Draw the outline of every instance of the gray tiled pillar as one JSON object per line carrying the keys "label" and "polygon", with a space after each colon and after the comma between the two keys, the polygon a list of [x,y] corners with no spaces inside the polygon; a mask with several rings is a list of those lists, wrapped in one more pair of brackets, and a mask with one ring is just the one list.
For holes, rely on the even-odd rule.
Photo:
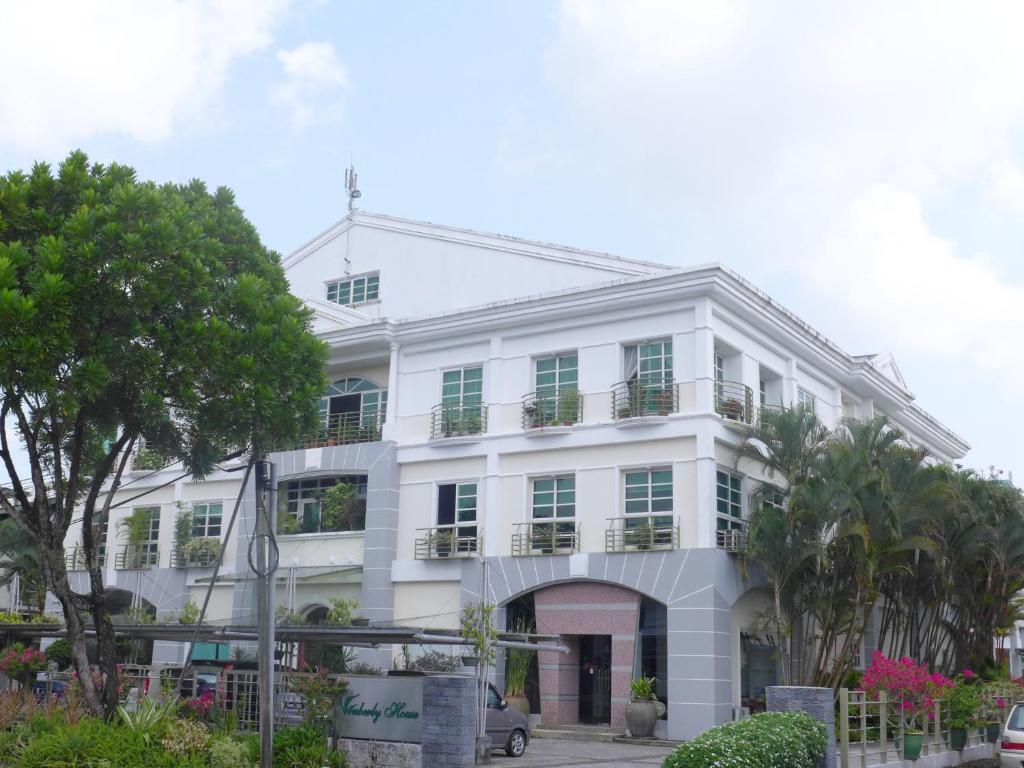
{"label": "gray tiled pillar", "polygon": [[707,729],[731,720],[732,674],[731,614],[729,604],[711,586],[668,605],[668,671],[670,699],[668,710],[668,738],[688,741]]}
{"label": "gray tiled pillar", "polygon": [[834,692],[829,688],[786,686],[769,686],[766,690],[766,703],[768,712],[804,712],[825,725],[828,738],[825,757],[818,764],[823,767],[836,768],[836,750]]}
{"label": "gray tiled pillar", "polygon": [[439,675],[423,677],[423,690],[422,759],[424,768],[468,768],[475,765],[476,741],[476,706],[477,702],[476,681],[470,677]]}

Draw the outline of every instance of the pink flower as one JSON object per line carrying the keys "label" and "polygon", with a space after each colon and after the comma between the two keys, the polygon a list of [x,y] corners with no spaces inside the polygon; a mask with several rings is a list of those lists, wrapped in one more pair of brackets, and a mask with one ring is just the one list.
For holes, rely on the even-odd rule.
{"label": "pink flower", "polygon": [[970,679],[976,677],[976,674],[971,670],[965,668],[962,672],[963,677],[966,679]]}

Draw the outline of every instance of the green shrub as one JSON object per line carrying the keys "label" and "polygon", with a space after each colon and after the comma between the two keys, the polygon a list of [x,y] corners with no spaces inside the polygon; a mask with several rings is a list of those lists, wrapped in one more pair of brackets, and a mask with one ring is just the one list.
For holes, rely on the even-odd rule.
{"label": "green shrub", "polygon": [[728,766],[732,768],[814,768],[828,746],[825,725],[802,713],[765,713],[737,722],[730,723],[710,729],[691,741],[679,747],[664,760],[662,768],[706,768],[710,766]]}
{"label": "green shrub", "polygon": [[273,754],[273,768],[346,768],[347,764],[343,754],[332,750],[327,746],[326,739],[320,731],[310,726],[302,726],[282,729],[274,733]]}
{"label": "green shrub", "polygon": [[215,737],[210,744],[209,753],[209,768],[252,768],[254,763],[250,755],[248,745],[239,741],[225,737]]}
{"label": "green shrub", "polygon": [[60,638],[51,643],[45,650],[47,661],[56,663],[59,668],[63,669],[71,665],[72,661],[72,657],[71,646],[68,640],[64,638]]}

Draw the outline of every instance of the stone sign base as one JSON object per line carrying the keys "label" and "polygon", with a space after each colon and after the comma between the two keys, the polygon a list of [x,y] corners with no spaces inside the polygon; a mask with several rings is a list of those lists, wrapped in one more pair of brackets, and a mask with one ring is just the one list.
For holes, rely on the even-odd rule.
{"label": "stone sign base", "polygon": [[422,748],[419,744],[373,741],[340,738],[336,740],[336,748],[344,752],[350,768],[422,768]]}

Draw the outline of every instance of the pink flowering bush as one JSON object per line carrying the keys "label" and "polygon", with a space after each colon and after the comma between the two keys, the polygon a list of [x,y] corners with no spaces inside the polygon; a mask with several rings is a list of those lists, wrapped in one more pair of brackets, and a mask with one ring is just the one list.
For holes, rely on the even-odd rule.
{"label": "pink flowering bush", "polygon": [[36,675],[40,671],[44,670],[47,665],[45,653],[29,648],[25,648],[21,643],[16,643],[7,648],[0,656],[0,670],[10,677],[15,679],[25,684],[29,683]]}
{"label": "pink flowering bush", "polygon": [[877,695],[884,692],[889,700],[899,707],[905,727],[909,730],[922,726],[925,719],[933,716],[935,700],[942,697],[943,693],[954,686],[953,682],[941,674],[929,672],[927,667],[910,658],[890,659],[880,652],[873,653],[871,664],[862,677],[862,688],[870,694]]}
{"label": "pink flowering bush", "polygon": [[197,697],[186,699],[183,705],[185,715],[193,719],[200,720],[207,720],[214,706],[214,695],[212,691],[208,691]]}

